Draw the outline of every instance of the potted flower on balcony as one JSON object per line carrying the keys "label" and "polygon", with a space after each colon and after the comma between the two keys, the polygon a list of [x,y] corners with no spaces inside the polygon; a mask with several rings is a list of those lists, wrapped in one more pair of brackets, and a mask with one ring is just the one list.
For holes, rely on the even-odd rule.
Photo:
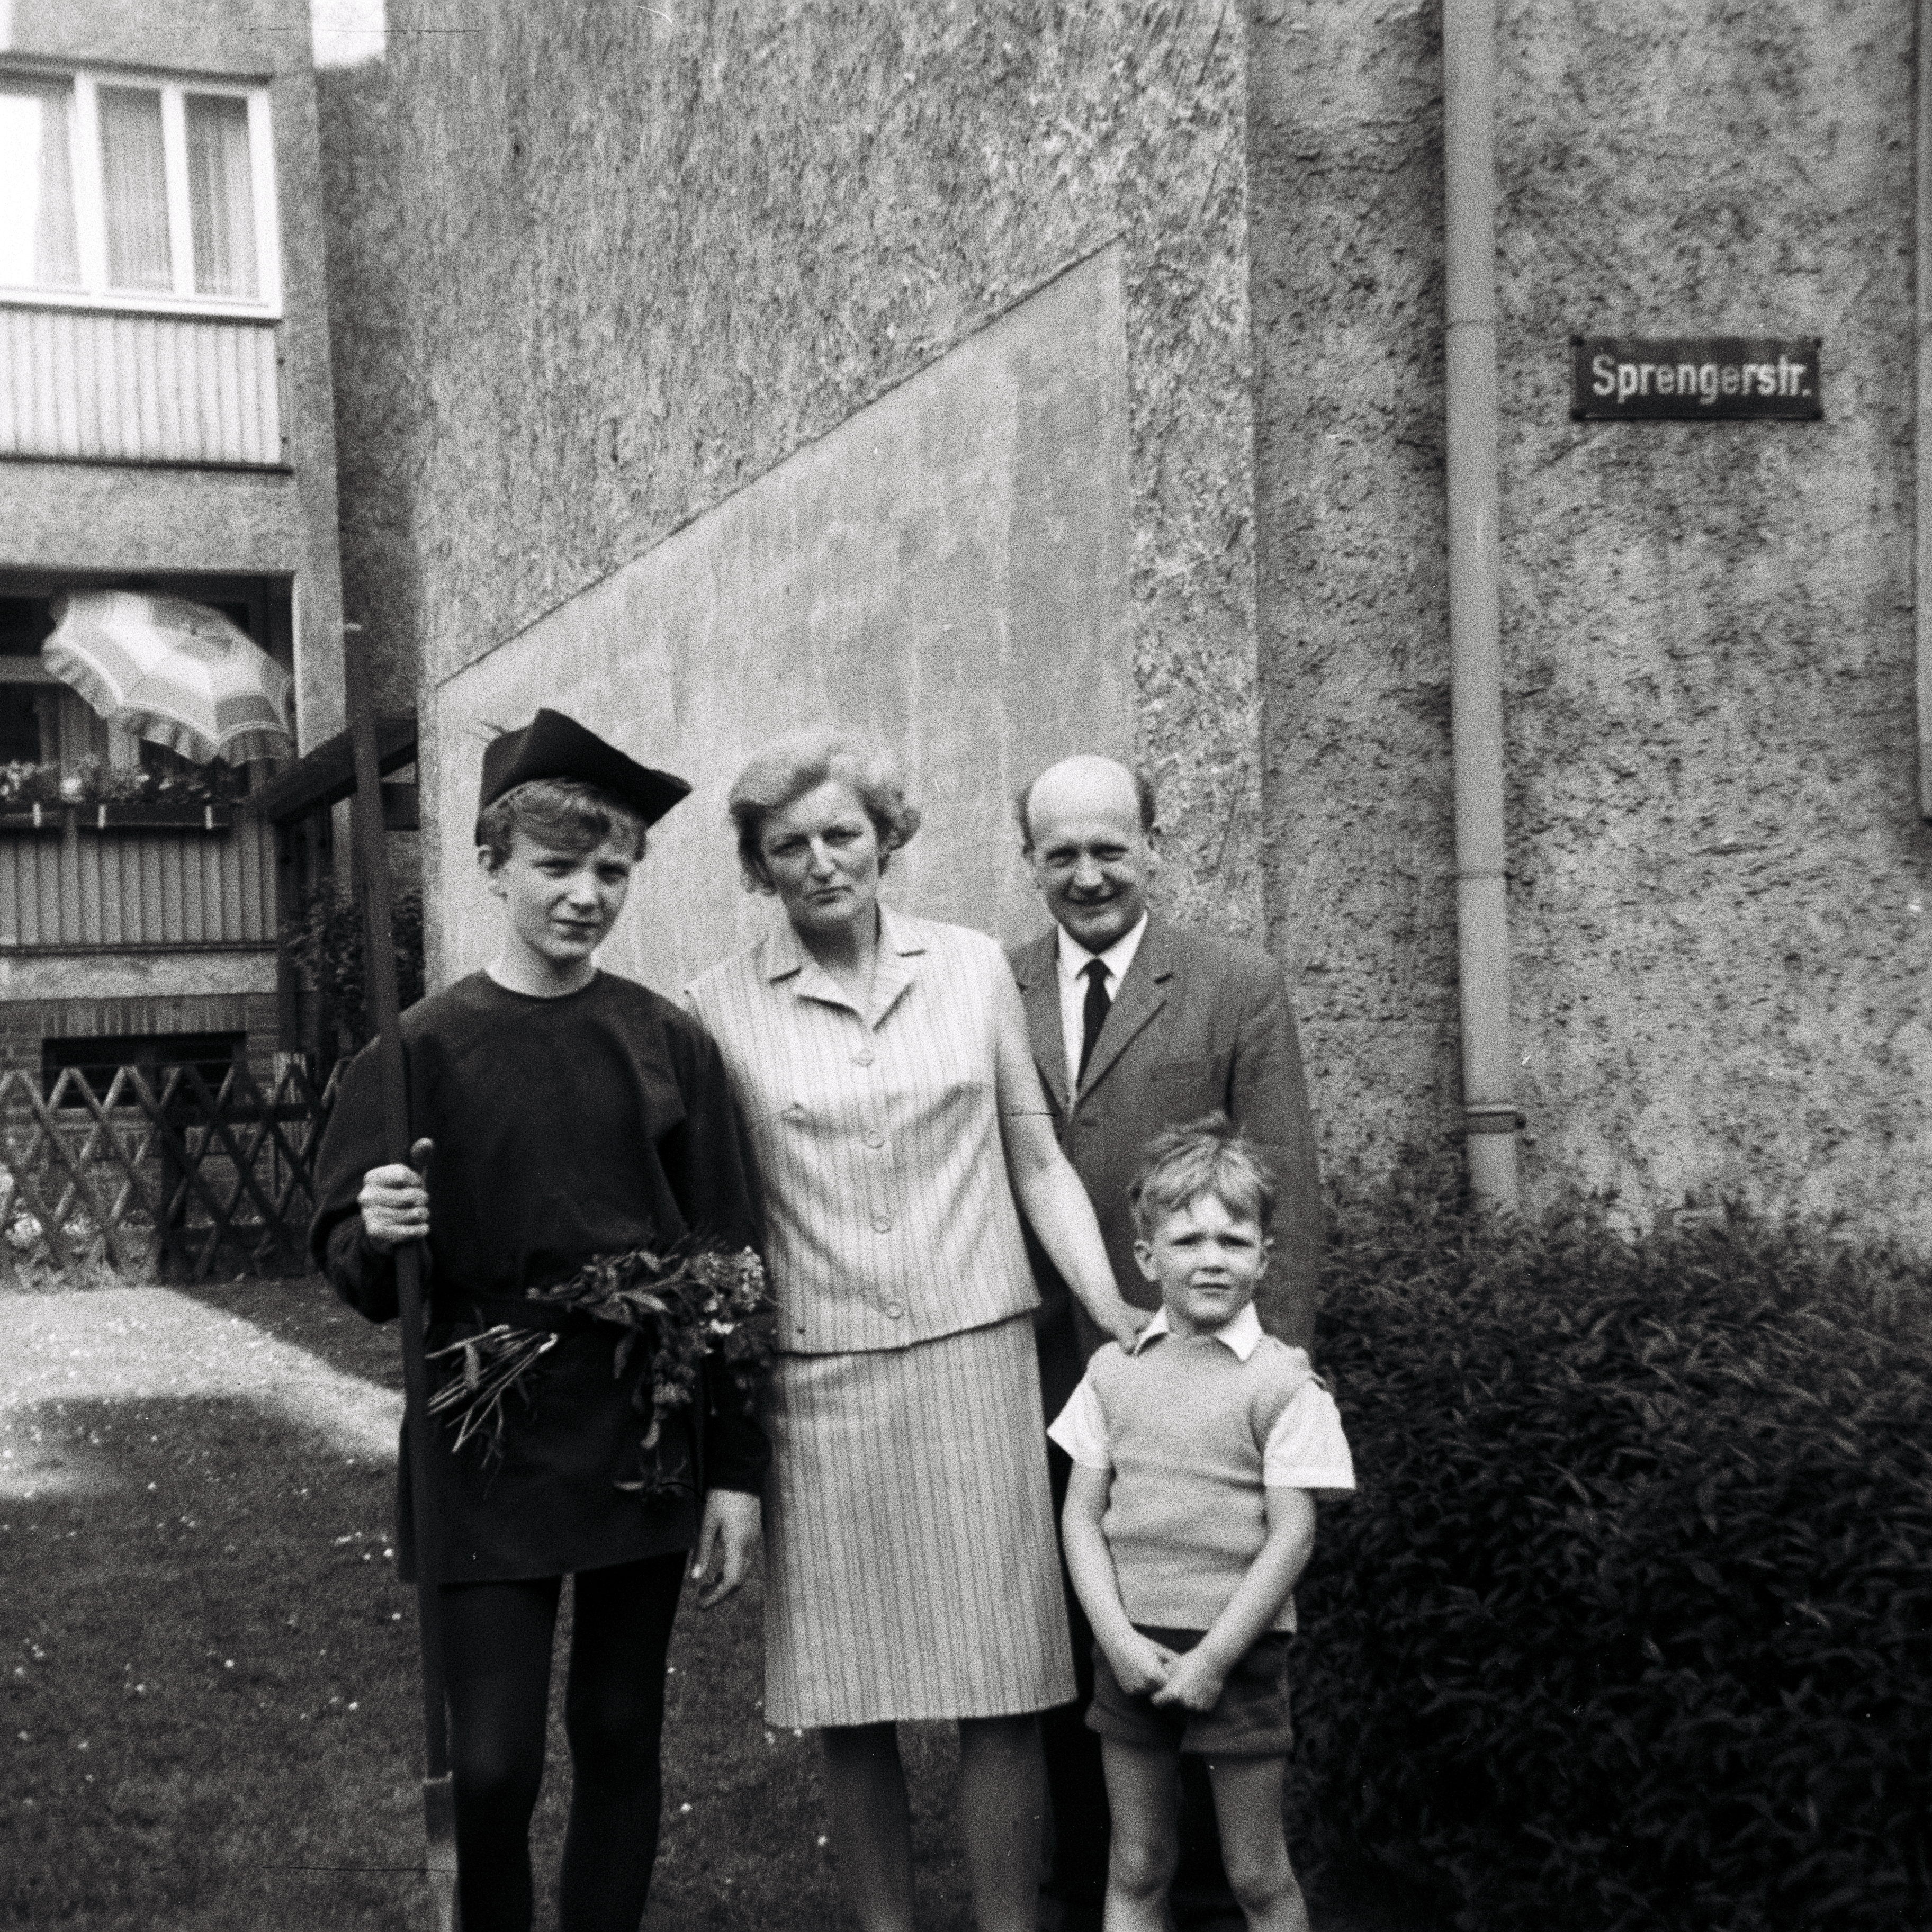
{"label": "potted flower on balcony", "polygon": [[164,829],[220,831],[232,824],[234,803],[247,794],[247,773],[222,764],[172,772],[107,767],[89,757],[65,772],[52,765],[9,765],[0,776],[0,829],[60,831],[70,820],[82,831],[101,832],[115,830]]}
{"label": "potted flower on balcony", "polygon": [[68,803],[62,792],[62,774],[57,766],[15,761],[0,768],[0,830],[56,832],[64,830],[68,820]]}

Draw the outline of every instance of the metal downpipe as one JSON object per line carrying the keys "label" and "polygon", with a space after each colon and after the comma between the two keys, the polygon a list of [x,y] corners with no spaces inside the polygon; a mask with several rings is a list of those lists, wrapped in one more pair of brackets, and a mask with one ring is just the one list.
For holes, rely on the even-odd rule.
{"label": "metal downpipe", "polygon": [[1922,818],[1932,820],[1932,0],[1919,0],[1916,16],[1914,278],[1916,329],[1916,483],[1914,576],[1918,754],[1918,799]]}
{"label": "metal downpipe", "polygon": [[1479,1201],[1511,1209],[1517,1204],[1516,1114],[1509,1012],[1509,956],[1505,890],[1498,562],[1494,187],[1495,0],[1444,0],[1443,41],[1447,301],[1446,367],[1449,610],[1464,1125],[1471,1185]]}

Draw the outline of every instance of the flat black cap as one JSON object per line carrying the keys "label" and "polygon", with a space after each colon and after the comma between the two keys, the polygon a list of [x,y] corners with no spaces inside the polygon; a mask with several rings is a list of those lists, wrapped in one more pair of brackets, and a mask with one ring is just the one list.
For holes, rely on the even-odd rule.
{"label": "flat black cap", "polygon": [[592,785],[638,813],[646,826],[653,824],[687,796],[692,788],[680,777],[639,764],[570,717],[553,710],[539,709],[528,726],[498,735],[484,750],[478,812],[518,786],[539,779],[572,780]]}

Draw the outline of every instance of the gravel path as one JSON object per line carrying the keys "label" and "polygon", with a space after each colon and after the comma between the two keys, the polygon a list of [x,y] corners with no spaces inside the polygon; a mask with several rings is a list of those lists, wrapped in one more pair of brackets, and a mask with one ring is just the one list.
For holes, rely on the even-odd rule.
{"label": "gravel path", "polygon": [[351,1458],[394,1460],[401,1396],[342,1371],[248,1322],[158,1286],[0,1297],[0,1497],[84,1492],[104,1478],[70,1444],[46,1442],[34,1420],[35,1412],[69,1401],[237,1398],[313,1432],[332,1449]]}

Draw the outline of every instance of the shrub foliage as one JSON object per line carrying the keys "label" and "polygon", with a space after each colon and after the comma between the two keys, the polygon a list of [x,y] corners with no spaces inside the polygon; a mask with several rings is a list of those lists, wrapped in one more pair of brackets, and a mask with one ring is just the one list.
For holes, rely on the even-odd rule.
{"label": "shrub foliage", "polygon": [[[343,1054],[355,1052],[368,1040],[364,967],[364,913],[360,896],[351,897],[326,883],[310,893],[286,923],[291,947],[323,999],[336,1037],[333,1044]],[[399,890],[393,896],[392,928],[400,1007],[406,1010],[424,994],[424,916],[419,892]]]}
{"label": "shrub foliage", "polygon": [[1330,1252],[1320,1348],[1352,1438],[1362,1493],[1329,1512],[1305,1588],[1297,1804],[1305,1838],[1447,1893],[1462,1927],[1489,1932],[1780,1932],[1804,1925],[1852,1932],[1932,1924],[1932,1349],[1924,1273],[1906,1258],[1731,1208],[1692,1209],[1626,1237],[1590,1202],[1486,1232],[1439,1176],[1342,1205]]}

